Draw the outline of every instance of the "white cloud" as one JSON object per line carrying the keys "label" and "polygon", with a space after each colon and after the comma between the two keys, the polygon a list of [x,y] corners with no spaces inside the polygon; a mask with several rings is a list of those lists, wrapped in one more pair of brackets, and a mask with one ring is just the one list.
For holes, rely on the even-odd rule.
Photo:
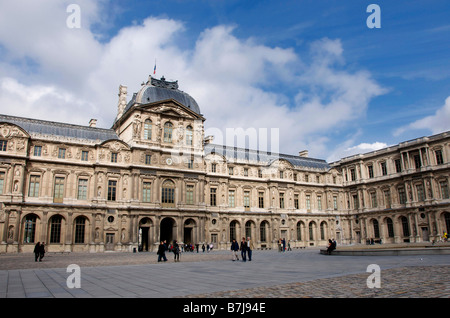
{"label": "white cloud", "polygon": [[450,130],[450,96],[447,97],[443,106],[436,111],[434,115],[428,116],[413,122],[408,125],[399,128],[394,131],[394,135],[398,136],[409,130],[418,130],[422,129],[430,131],[432,134],[436,134]]}
{"label": "white cloud", "polygon": [[[70,1],[49,0],[32,2],[22,0],[0,3],[0,44],[7,50],[6,59],[0,62],[6,66],[0,73],[0,112],[68,122],[87,123],[90,118],[98,118],[100,127],[110,127],[116,115],[119,83],[128,86],[128,100],[152,71],[157,58],[157,75],[179,80],[180,88],[196,98],[206,119],[206,128],[218,128],[225,134],[226,128],[279,128],[281,141],[279,147],[281,151],[293,154],[308,148],[311,156],[325,156],[329,151],[330,136],[338,129],[364,115],[371,99],[385,92],[366,71],[349,71],[346,67],[341,40],[321,39],[313,42],[308,56],[301,57],[293,49],[266,46],[251,38],[240,39],[233,35],[234,26],[218,26],[202,31],[192,49],[186,50],[178,43],[186,30],[184,24],[175,20],[149,17],[139,24],[124,27],[107,42],[98,42],[99,35],[90,31],[90,25],[100,18],[103,2],[81,1],[82,29],[70,29],[66,27],[66,8]],[[296,98],[291,98],[278,89],[283,86],[296,93]],[[23,68],[28,62],[29,68]]]}

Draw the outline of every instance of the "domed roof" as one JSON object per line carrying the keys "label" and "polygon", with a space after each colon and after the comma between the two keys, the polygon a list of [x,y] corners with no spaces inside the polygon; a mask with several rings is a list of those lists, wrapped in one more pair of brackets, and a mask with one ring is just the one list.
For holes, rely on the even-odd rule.
{"label": "domed roof", "polygon": [[149,80],[145,85],[144,83],[138,93],[134,94],[132,100],[127,104],[126,111],[133,105],[137,103],[138,104],[147,104],[166,100],[173,99],[195,112],[195,113],[200,114],[200,109],[196,101],[188,94],[182,91],[178,90],[178,81],[173,82],[169,82],[163,77],[159,80],[149,76]]}

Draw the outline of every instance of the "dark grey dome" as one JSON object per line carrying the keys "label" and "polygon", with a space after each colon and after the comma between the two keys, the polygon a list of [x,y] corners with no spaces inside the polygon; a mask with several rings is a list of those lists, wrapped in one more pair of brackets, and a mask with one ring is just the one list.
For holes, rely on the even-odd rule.
{"label": "dark grey dome", "polygon": [[180,103],[201,116],[200,109],[195,99],[188,94],[178,89],[178,81],[170,82],[166,81],[163,76],[160,80],[150,77],[146,84],[143,84],[141,88],[138,93],[135,93],[132,99],[128,104],[126,110],[128,110],[132,105],[137,104],[147,104],[167,100],[172,99]]}
{"label": "dark grey dome", "polygon": [[143,87],[136,97],[136,103],[146,104],[166,100],[173,99],[190,109],[200,115],[200,110],[198,105],[196,101],[188,94],[177,89],[161,88],[162,87],[148,86]]}

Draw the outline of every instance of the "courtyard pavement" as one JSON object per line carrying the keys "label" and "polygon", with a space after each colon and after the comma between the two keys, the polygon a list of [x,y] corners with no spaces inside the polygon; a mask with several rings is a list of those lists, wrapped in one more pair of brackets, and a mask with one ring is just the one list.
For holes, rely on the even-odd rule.
{"label": "courtyard pavement", "polygon": [[[140,253],[96,253],[47,254],[42,262],[34,262],[34,254],[0,254],[0,298],[179,298],[185,299],[218,298],[342,298],[450,298],[450,255],[370,256],[353,256],[321,255],[317,248],[306,248],[282,253],[277,251],[254,251],[252,262],[232,261],[230,251],[215,251],[208,253],[183,253],[180,262],[174,262],[173,254],[167,253],[168,262],[157,263],[157,256],[154,252]],[[68,279],[75,271],[67,271],[67,267],[72,264],[78,265],[80,270],[80,287],[69,288]],[[366,271],[371,264],[379,265],[379,288],[369,288],[367,282],[373,271]]]}

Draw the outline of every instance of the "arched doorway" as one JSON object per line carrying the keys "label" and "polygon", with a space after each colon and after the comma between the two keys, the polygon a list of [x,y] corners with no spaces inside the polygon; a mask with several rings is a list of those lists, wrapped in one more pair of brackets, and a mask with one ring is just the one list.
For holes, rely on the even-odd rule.
{"label": "arched doorway", "polygon": [[195,221],[194,220],[190,218],[191,219],[187,219],[184,223],[184,235],[183,239],[185,244],[193,244],[197,242],[194,242],[194,229],[196,225]]}
{"label": "arched doorway", "polygon": [[138,245],[139,251],[148,251],[150,250],[152,245],[151,238],[152,237],[151,232],[153,223],[151,219],[147,217],[144,217],[139,223],[139,240]]}
{"label": "arched doorway", "polygon": [[160,241],[164,241],[165,240],[168,244],[174,240],[174,239],[178,239],[176,237],[175,222],[173,218],[167,217],[162,220],[160,226]]}

